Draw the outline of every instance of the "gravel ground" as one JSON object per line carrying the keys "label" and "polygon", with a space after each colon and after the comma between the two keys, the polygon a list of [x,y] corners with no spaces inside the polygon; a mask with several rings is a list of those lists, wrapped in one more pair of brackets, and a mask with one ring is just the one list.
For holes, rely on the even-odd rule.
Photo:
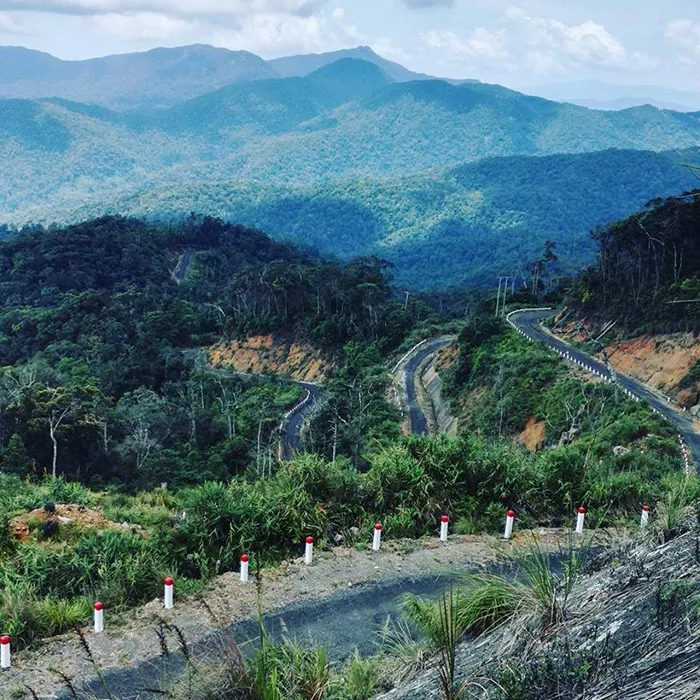
{"label": "gravel ground", "polygon": [[[108,677],[119,698],[150,698],[141,691],[145,678],[158,679],[165,671],[159,661],[161,646],[157,632],[161,621],[179,627],[196,658],[206,660],[231,648],[232,638],[240,644],[255,636],[257,628],[254,622],[259,609],[266,613],[266,624],[274,634],[280,632],[282,620],[296,637],[311,638],[325,645],[334,660],[345,658],[356,648],[370,654],[385,616],[395,611],[396,598],[404,593],[435,594],[449,585],[450,572],[489,568],[511,556],[531,539],[523,532],[510,544],[489,536],[452,536],[445,545],[433,538],[416,541],[387,541],[377,554],[366,548],[341,548],[317,552],[313,566],[305,567],[300,559],[283,563],[279,568],[264,571],[259,597],[255,583],[240,584],[236,573],[219,576],[200,597],[177,600],[175,610],[165,611],[159,599],[129,613],[130,620],[119,627],[110,627],[109,610],[105,612],[106,633],[97,636],[85,630],[96,664]],[[95,670],[75,634],[49,639],[37,649],[14,655],[13,668],[0,675],[0,698],[30,697],[27,685],[40,697],[64,697],[65,684],[58,672],[72,678],[78,688],[95,679]],[[565,533],[546,530],[538,532],[543,547],[555,552],[565,545]],[[179,647],[173,632],[167,635],[171,650]]]}

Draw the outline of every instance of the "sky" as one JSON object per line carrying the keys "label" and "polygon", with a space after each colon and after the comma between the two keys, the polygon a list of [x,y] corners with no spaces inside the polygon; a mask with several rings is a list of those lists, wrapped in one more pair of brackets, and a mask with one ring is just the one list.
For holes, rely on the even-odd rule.
{"label": "sky", "polygon": [[378,53],[413,70],[445,77],[474,78],[515,88],[590,79],[621,84],[651,84],[700,91],[700,0],[0,0],[0,44],[40,49],[65,59],[79,59],[167,46],[204,43],[231,49],[245,49],[266,58],[368,45]]}

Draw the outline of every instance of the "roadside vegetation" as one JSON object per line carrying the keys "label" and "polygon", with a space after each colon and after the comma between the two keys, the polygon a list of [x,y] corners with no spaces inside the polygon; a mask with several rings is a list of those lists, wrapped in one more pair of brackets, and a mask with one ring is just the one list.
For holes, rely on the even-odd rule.
{"label": "roadside vegetation", "polygon": [[[0,628],[19,648],[88,622],[93,601],[99,599],[116,614],[160,596],[164,576],[175,576],[179,592],[197,594],[214,576],[237,569],[241,553],[249,553],[254,566],[271,566],[301,553],[303,538],[311,534],[320,546],[341,542],[368,548],[374,523],[381,522],[387,538],[419,538],[433,533],[439,516],[447,512],[458,534],[499,533],[507,508],[516,509],[519,528],[570,525],[576,505],[586,505],[591,526],[633,525],[643,503],[656,507],[662,540],[669,541],[689,525],[699,493],[695,483],[684,480],[675,430],[643,405],[628,401],[611,386],[578,378],[552,353],[527,342],[487,314],[478,298],[470,298],[458,314],[438,313],[424,300],[395,300],[386,264],[373,257],[335,264],[270,241],[263,234],[196,217],[179,226],[165,227],[111,218],[53,232],[25,232],[0,244],[0,364]],[[487,577],[469,582],[438,602],[406,602],[411,624],[421,626],[430,643],[393,644],[407,660],[440,657],[445,698],[464,697],[467,687],[456,683],[453,648],[461,638],[522,618],[525,608],[546,626],[563,622],[575,571],[559,575],[535,552],[523,569],[530,584]],[[276,462],[279,419],[299,399],[299,389],[283,382],[255,382],[213,370],[206,360],[206,347],[252,333],[276,333],[307,338],[331,358],[335,369],[326,386],[326,398],[303,433],[304,452],[286,464]],[[457,436],[403,437],[398,414],[388,401],[387,359],[444,324],[459,332],[459,353],[444,381],[463,429]],[[318,651],[305,651],[288,642],[272,644],[238,669],[249,698],[362,698],[387,681],[368,660],[353,659],[341,675]],[[184,249],[192,249],[188,278],[178,284],[170,275]],[[531,449],[524,448],[523,430],[532,423],[542,426],[541,440]],[[261,678],[273,685],[250,691]],[[67,504],[79,509],[61,517]]]}

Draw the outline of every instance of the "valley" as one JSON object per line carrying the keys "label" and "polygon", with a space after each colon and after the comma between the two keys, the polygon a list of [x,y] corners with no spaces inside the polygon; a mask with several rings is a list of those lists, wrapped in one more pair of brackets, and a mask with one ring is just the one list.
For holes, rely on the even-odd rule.
{"label": "valley", "polygon": [[[132,27],[193,32],[228,24],[231,50],[202,44],[153,48],[145,32],[133,46],[151,49],[69,60],[24,47],[0,46],[0,505],[0,697],[126,700],[615,700],[696,699],[700,598],[700,112],[691,111],[698,94],[682,89],[564,82],[576,54],[600,78],[599,52],[612,51],[611,75],[643,60],[593,20],[571,25],[509,8],[503,29],[465,34],[425,28],[411,53],[382,39],[387,59],[365,44],[355,7],[322,9],[313,2],[206,5],[204,21],[185,0],[176,11],[94,12],[81,2],[55,5],[55,22],[116,29],[104,52]],[[571,99],[556,101],[478,79],[483,51],[494,67],[507,59],[515,87],[549,66],[558,37],[579,48],[558,64],[562,82],[529,91]],[[405,2],[393,8],[419,25],[429,16],[460,15],[459,3]],[[550,44],[533,69],[535,43],[513,44],[517,27]],[[0,38],[18,22],[42,9],[0,12]],[[310,39],[302,46],[281,29],[290,16]],[[276,47],[260,56],[245,49],[265,34]],[[687,26],[682,20],[665,27],[665,47]]]}

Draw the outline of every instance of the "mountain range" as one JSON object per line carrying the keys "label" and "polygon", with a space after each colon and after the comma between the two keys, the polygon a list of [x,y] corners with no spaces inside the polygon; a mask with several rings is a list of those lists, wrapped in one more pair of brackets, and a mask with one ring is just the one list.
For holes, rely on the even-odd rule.
{"label": "mountain range", "polygon": [[700,92],[655,85],[625,85],[609,83],[597,80],[580,80],[572,82],[563,82],[532,87],[524,90],[526,93],[561,102],[568,102],[595,109],[626,109],[637,106],[650,105],[662,109],[689,112],[700,110]]}
{"label": "mountain range", "polygon": [[[694,187],[694,177],[676,163],[697,160],[700,143],[700,113],[682,113],[645,106],[619,111],[600,111],[525,95],[499,86],[470,81],[445,81],[415,74],[363,48],[334,54],[301,56],[267,62],[252,55],[197,46],[70,63],[18,48],[0,53],[0,94],[16,93],[0,101],[0,152],[7,177],[0,179],[0,223],[65,221],[106,211],[165,217],[197,210],[261,227],[275,236],[303,242],[340,256],[378,252],[397,263],[396,277],[406,285],[424,287],[471,282],[486,283],[501,270],[529,264],[548,237],[559,242],[563,267],[580,264],[592,255],[587,229],[634,211],[651,198]],[[62,97],[37,97],[51,85],[64,91]],[[8,55],[23,65],[13,72]],[[31,87],[37,99],[25,97]]]}
{"label": "mountain range", "polygon": [[0,47],[0,98],[57,98],[122,110],[171,106],[233,84],[273,78],[303,77],[331,63],[348,58],[360,59],[378,66],[389,79],[395,82],[431,79],[431,76],[415,73],[396,63],[386,60],[366,46],[322,54],[292,56],[267,61],[247,51],[235,51],[204,45],[192,45],[178,48],[158,48],[148,51],[77,61],[65,61],[45,53],[20,47]]}

